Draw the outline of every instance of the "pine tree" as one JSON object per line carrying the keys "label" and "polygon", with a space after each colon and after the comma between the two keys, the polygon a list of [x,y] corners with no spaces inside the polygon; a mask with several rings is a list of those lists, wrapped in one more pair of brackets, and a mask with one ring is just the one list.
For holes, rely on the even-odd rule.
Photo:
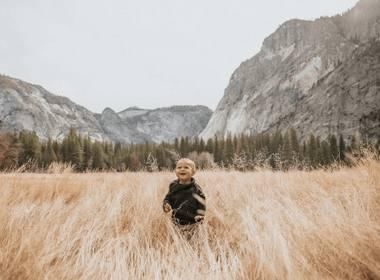
{"label": "pine tree", "polygon": [[82,150],[79,141],[75,141],[71,143],[72,146],[70,147],[71,151],[71,160],[70,160],[76,170],[81,170],[82,166]]}
{"label": "pine tree", "polygon": [[55,162],[57,161],[57,157],[53,148],[52,140],[49,138],[47,143],[46,146],[45,150],[42,156],[44,165],[47,167],[48,166],[53,162]]}
{"label": "pine tree", "polygon": [[135,171],[141,170],[141,164],[138,155],[134,152],[130,154],[128,158],[128,162],[127,166],[129,170],[134,171]]}
{"label": "pine tree", "polygon": [[224,146],[225,163],[228,165],[232,164],[232,161],[234,153],[234,147],[233,140],[231,134],[232,133],[228,133],[226,140],[225,147]]}
{"label": "pine tree", "polygon": [[379,138],[376,143],[375,147],[378,153],[380,153],[380,138]]}
{"label": "pine tree", "polygon": [[179,152],[181,157],[185,157],[186,155],[187,149],[185,139],[184,137],[181,137],[179,149]]}
{"label": "pine tree", "polygon": [[20,152],[20,145],[17,140],[17,135],[5,134],[0,134],[0,169],[4,169],[17,167],[19,154]]}
{"label": "pine tree", "polygon": [[340,135],[339,138],[339,153],[338,158],[341,162],[342,161],[345,159],[345,152],[346,148],[345,147],[345,143],[342,135]]}
{"label": "pine tree", "polygon": [[207,143],[205,149],[208,153],[213,154],[214,154],[214,143],[212,138],[209,138],[207,141]]}
{"label": "pine tree", "polygon": [[66,163],[70,162],[70,161],[69,144],[67,138],[64,138],[61,144],[60,153],[61,153],[63,162],[68,162]]}
{"label": "pine tree", "polygon": [[87,136],[83,141],[83,168],[84,170],[89,169],[91,169],[92,165],[92,144],[89,136]]}
{"label": "pine tree", "polygon": [[194,139],[191,149],[187,152],[194,151],[195,151],[199,153],[200,148],[199,147],[199,137],[197,136],[195,136]]}
{"label": "pine tree", "polygon": [[307,144],[304,140],[302,143],[302,155],[301,153],[300,157],[303,162],[305,159],[308,159],[308,151]]}
{"label": "pine tree", "polygon": [[205,151],[205,143],[203,139],[201,138],[199,142],[199,146],[198,153],[201,153]]}
{"label": "pine tree", "polygon": [[145,141],[145,143],[143,147],[144,148],[143,151],[143,159],[149,158],[147,157],[152,154],[152,148],[148,141]]}
{"label": "pine tree", "polygon": [[236,137],[236,144],[234,146],[234,151],[235,153],[240,154],[240,153],[244,152],[243,145],[244,137],[243,139],[243,134],[238,134],[240,135]]}
{"label": "pine tree", "polygon": [[250,151],[249,146],[248,139],[247,135],[243,134],[241,136],[240,143],[240,147],[241,151],[246,152],[244,153],[248,156],[246,157],[249,158]]}
{"label": "pine tree", "polygon": [[316,165],[320,165],[322,162],[322,151],[320,137],[319,135],[317,138],[316,136],[316,156],[315,163]]}
{"label": "pine tree", "polygon": [[300,159],[301,159],[301,154],[300,147],[296,131],[293,127],[289,131],[290,143],[292,154],[292,160],[293,164]]}
{"label": "pine tree", "polygon": [[290,166],[292,159],[292,152],[291,141],[289,131],[287,131],[284,136],[283,139],[283,144],[281,154],[282,166],[284,169],[288,169]]}
{"label": "pine tree", "polygon": [[190,151],[190,139],[187,135],[185,138],[185,152],[184,156],[186,156]]}
{"label": "pine tree", "polygon": [[233,138],[233,149],[234,153],[239,153],[240,151],[240,147],[238,147],[238,139],[236,135],[234,135]]}
{"label": "pine tree", "polygon": [[57,158],[57,162],[62,161],[62,156],[60,150],[60,143],[59,145],[58,141],[54,140],[52,144],[53,149],[55,154]]}
{"label": "pine tree", "polygon": [[93,155],[92,168],[95,170],[102,170],[105,168],[104,155],[104,153],[101,144],[97,142],[95,142],[93,146]]}
{"label": "pine tree", "polygon": [[280,147],[281,147],[283,143],[283,139],[282,135],[280,131],[276,131],[274,134],[269,137],[269,153],[277,153],[280,151]]}
{"label": "pine tree", "polygon": [[113,152],[114,162],[114,168],[118,171],[125,171],[125,167],[126,168],[124,161],[123,163],[123,150],[122,145],[120,142],[116,142],[116,143],[114,146]]}
{"label": "pine tree", "polygon": [[174,141],[174,150],[177,152],[179,152],[179,141],[177,137],[176,137]]}
{"label": "pine tree", "polygon": [[223,135],[221,138],[220,136],[219,143],[219,164],[221,167],[225,166],[225,138]]}
{"label": "pine tree", "polygon": [[212,154],[213,152],[215,162],[219,165],[221,162],[221,151],[219,145],[219,141],[217,136],[215,133],[214,140],[213,150]]}
{"label": "pine tree", "polygon": [[322,141],[321,144],[321,163],[324,165],[328,165],[330,164],[332,159],[331,155],[330,148],[329,144],[325,141]]}
{"label": "pine tree", "polygon": [[334,136],[336,135],[333,135],[329,137],[330,149],[332,157],[334,161],[337,160],[338,160],[339,155],[339,151],[336,137]]}
{"label": "pine tree", "polygon": [[[164,168],[169,168],[169,166],[167,166],[167,159],[165,153],[165,147],[164,149],[163,145],[159,145],[156,150],[155,153],[155,157],[157,160],[157,165],[160,171],[161,170]],[[176,153],[178,152],[176,151],[175,151]]]}
{"label": "pine tree", "polygon": [[307,156],[309,160],[312,167],[316,167],[317,163],[317,144],[315,136],[312,134],[311,133],[309,140],[309,141],[307,145]]}
{"label": "pine tree", "polygon": [[41,147],[38,136],[37,136],[35,132],[25,132],[25,131],[20,133],[19,140],[20,138],[21,147],[20,164],[25,164],[29,162],[33,162],[36,163],[40,161],[41,155]]}
{"label": "pine tree", "polygon": [[357,141],[355,135],[353,135],[351,141],[350,149],[352,153],[353,152],[354,152],[358,150]]}
{"label": "pine tree", "polygon": [[249,153],[248,155],[250,160],[254,161],[255,158],[257,153],[258,148],[254,137],[253,136],[249,136],[247,140],[248,144],[247,143],[248,147]]}
{"label": "pine tree", "polygon": [[80,137],[76,134],[76,130],[75,129],[71,127],[68,134],[65,138],[64,140],[65,144],[65,162],[69,162],[73,165],[75,170],[81,170],[82,166],[82,150],[80,142]]}

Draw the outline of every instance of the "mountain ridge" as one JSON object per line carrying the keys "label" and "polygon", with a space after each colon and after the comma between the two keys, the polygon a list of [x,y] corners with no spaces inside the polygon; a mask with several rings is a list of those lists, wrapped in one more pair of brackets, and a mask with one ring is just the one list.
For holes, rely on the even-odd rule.
{"label": "mountain ridge", "polygon": [[[224,137],[228,134],[274,132],[277,128],[285,130],[291,127],[299,127],[301,140],[306,137],[308,129],[298,124],[303,122],[304,115],[297,115],[300,111],[300,107],[308,105],[303,103],[304,97],[317,92],[315,88],[322,90],[318,83],[324,77],[336,71],[338,66],[347,61],[347,66],[357,48],[366,48],[369,40],[379,38],[380,30],[380,0],[361,0],[354,7],[343,14],[331,17],[322,17],[313,21],[295,19],[289,20],[280,25],[274,32],[265,38],[260,51],[250,59],[243,61],[240,65],[232,74],[224,94],[205,129],[201,132],[200,137],[207,139],[216,135]],[[335,131],[336,121],[332,118],[337,115],[322,115],[313,121],[314,134],[323,138],[327,137],[327,131]],[[346,138],[350,138],[354,132],[352,128],[339,130]],[[291,114],[295,115],[292,122],[285,125],[280,123]],[[321,126],[326,122],[334,124],[327,130]],[[365,135],[365,131],[357,127],[355,134]],[[370,17],[363,14],[363,8],[370,10]],[[323,106],[329,106],[329,104],[323,104],[322,100],[316,100]],[[362,32],[363,36],[356,36],[358,30]],[[323,99],[323,94],[317,94],[318,98]],[[309,111],[312,116],[317,111]],[[357,114],[350,117],[361,118]],[[374,100],[365,95],[363,98]],[[346,28],[353,25],[355,29]],[[359,8],[362,12],[358,13]]]}
{"label": "mountain ridge", "polygon": [[[171,141],[176,137],[197,135],[205,126],[212,112],[207,106],[184,106],[178,105],[148,110],[135,107],[130,107],[118,113],[107,106],[102,113],[94,113],[82,106],[75,103],[66,97],[52,94],[41,86],[25,82],[21,80],[4,75],[0,75],[0,118],[2,122],[1,131],[34,130],[40,138],[45,139],[50,137],[54,139],[62,139],[72,126],[81,134],[88,134],[92,140],[128,143],[138,143],[148,141],[158,142],[163,141]],[[126,115],[132,110],[142,111],[141,117]],[[163,118],[162,114],[166,114],[167,118]],[[182,125],[187,129],[179,129]],[[198,116],[192,112],[197,111]],[[184,120],[192,125],[187,125]],[[175,127],[178,129],[169,129]]]}

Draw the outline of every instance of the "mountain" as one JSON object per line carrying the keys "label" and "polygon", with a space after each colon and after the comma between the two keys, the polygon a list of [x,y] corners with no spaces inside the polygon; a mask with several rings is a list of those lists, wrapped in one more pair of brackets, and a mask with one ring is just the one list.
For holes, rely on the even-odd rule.
{"label": "mountain", "polygon": [[4,76],[0,76],[0,118],[2,121],[2,130],[15,131],[19,131],[23,129],[35,131],[39,137],[44,138],[50,137],[59,139],[63,138],[65,133],[72,127],[76,128],[79,133],[84,134],[89,134],[92,139],[99,140],[110,140],[105,134],[102,127],[96,118],[94,114],[85,108],[74,103],[65,97],[57,96],[50,93],[40,86],[27,83],[20,80]]}
{"label": "mountain", "polygon": [[212,114],[211,110],[204,106],[175,106],[150,110],[132,107],[118,113],[107,107],[101,114],[94,113],[66,98],[52,94],[39,85],[35,85],[10,77],[0,75],[0,118],[2,131],[13,131],[28,130],[35,131],[40,138],[45,139],[49,137],[61,140],[72,126],[81,134],[89,135],[91,139],[101,141],[110,141],[126,143],[140,143],[146,141],[171,141],[176,137],[198,135],[205,127]]}
{"label": "mountain", "polygon": [[310,133],[323,138],[330,134],[341,134],[348,139],[353,135],[376,137],[380,136],[379,110],[380,106],[379,79],[380,71],[379,52],[380,24],[380,0],[360,0],[356,6],[342,15],[331,17],[322,17],[314,21],[300,20],[296,19],[285,22],[271,35],[265,39],[259,53],[252,58],[242,63],[233,73],[224,94],[207,126],[199,136],[209,138],[215,135],[224,136],[228,134],[272,132],[295,127],[302,140]]}
{"label": "mountain", "polygon": [[211,110],[205,106],[174,106],[150,110],[133,107],[117,113],[108,108],[103,111],[99,119],[101,125],[109,137],[114,141],[120,141],[123,139],[128,139],[128,142],[141,142],[148,139],[155,142],[167,141],[172,140],[176,137],[185,136],[196,136],[205,128],[212,114]]}

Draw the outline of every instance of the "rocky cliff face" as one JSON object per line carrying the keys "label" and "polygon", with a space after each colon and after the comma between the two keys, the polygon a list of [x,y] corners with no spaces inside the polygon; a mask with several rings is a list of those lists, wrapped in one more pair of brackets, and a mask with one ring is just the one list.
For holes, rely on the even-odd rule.
{"label": "rocky cliff face", "polygon": [[0,76],[0,131],[13,131],[28,130],[35,131],[40,138],[45,139],[49,137],[61,140],[71,127],[75,128],[79,133],[89,135],[93,140],[118,141],[124,143],[138,143],[146,141],[171,141],[176,137],[198,135],[205,127],[212,114],[211,110],[204,106],[176,106],[151,110],[146,110],[133,107],[118,113],[107,107],[101,114],[95,114],[85,108],[74,103],[67,98],[51,94],[40,86],[31,84],[5,76]]}
{"label": "rocky cliff face", "polygon": [[42,138],[52,137],[58,139],[63,138],[65,133],[72,127],[76,128],[79,133],[88,134],[92,139],[99,140],[110,140],[105,134],[102,127],[97,120],[92,112],[74,103],[67,98],[54,95],[39,86],[30,84],[19,80],[4,76],[0,76],[0,118],[2,121],[2,130],[13,131],[19,131],[23,129],[34,131]]}
{"label": "rocky cliff face", "polygon": [[131,142],[138,143],[146,140],[155,142],[168,141],[172,141],[175,137],[186,136],[192,137],[199,134],[206,126],[212,114],[211,110],[204,106],[171,106],[173,107],[160,108],[152,110],[140,109],[135,107],[129,108],[119,113],[117,113],[108,108],[104,110],[99,119],[101,125],[108,136],[114,141],[119,141],[127,139],[127,142]]}
{"label": "rocky cliff face", "polygon": [[174,139],[174,135],[189,136],[191,137],[199,134],[206,126],[212,114],[211,110],[204,106],[173,106],[168,108],[160,108],[146,112],[146,113],[124,118],[127,122],[133,124],[134,129],[143,135],[151,135],[153,140],[156,142],[160,142],[166,139]]}
{"label": "rocky cliff face", "polygon": [[[297,128],[301,138],[311,132],[324,138],[328,133],[340,133],[347,137],[357,133],[375,135],[377,129],[369,131],[363,121],[367,115],[376,115],[376,107],[380,107],[379,98],[379,87],[373,84],[380,72],[376,67],[377,60],[370,59],[371,56],[378,57],[376,39],[380,37],[380,0],[362,0],[352,9],[343,15],[334,17],[324,17],[314,21],[290,20],[279,27],[274,33],[264,40],[261,50],[257,55],[241,64],[232,75],[228,86],[222,99],[219,103],[207,126],[200,136],[204,138],[210,138],[216,134],[220,136],[230,133],[249,133],[272,132],[278,129]],[[355,91],[352,87],[358,86],[355,82],[359,82],[360,91]],[[370,76],[363,74],[367,70]],[[366,104],[372,104],[369,108]]]}
{"label": "rocky cliff face", "polygon": [[351,58],[339,64],[335,69],[318,80],[316,84],[310,89],[306,95],[301,95],[298,100],[292,111],[287,114],[283,113],[281,121],[274,122],[267,129],[271,131],[278,130],[285,130],[290,127],[294,128],[302,135],[309,135],[312,133],[323,136],[331,134],[337,135],[341,134],[349,139],[353,135],[377,139],[380,135],[380,41],[373,40],[365,44],[360,45],[352,54]]}

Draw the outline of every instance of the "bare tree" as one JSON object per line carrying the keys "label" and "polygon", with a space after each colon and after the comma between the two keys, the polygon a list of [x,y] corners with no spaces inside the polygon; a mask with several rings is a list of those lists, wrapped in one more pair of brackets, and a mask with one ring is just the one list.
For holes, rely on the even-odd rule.
{"label": "bare tree", "polygon": [[208,152],[202,152],[199,154],[196,152],[191,152],[187,157],[194,161],[198,169],[211,169],[216,167],[216,162],[215,164],[213,155]]}
{"label": "bare tree", "polygon": [[246,153],[245,152],[241,152],[239,153],[234,153],[232,160],[232,165],[234,169],[241,171],[245,171],[249,168],[249,164]]}
{"label": "bare tree", "polygon": [[147,171],[151,172],[155,172],[159,170],[157,160],[152,154],[153,153],[149,153],[149,154],[145,163],[145,164]]}

